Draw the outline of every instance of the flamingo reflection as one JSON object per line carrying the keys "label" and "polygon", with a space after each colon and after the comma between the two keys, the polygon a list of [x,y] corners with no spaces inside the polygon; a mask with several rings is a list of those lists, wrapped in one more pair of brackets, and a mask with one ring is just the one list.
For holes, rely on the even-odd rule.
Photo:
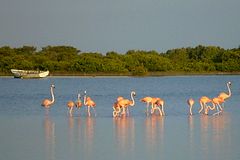
{"label": "flamingo reflection", "polygon": [[81,118],[83,117],[73,117],[69,116],[68,119],[68,145],[67,145],[69,152],[70,150],[70,155],[76,155],[76,150],[83,151],[81,152],[85,153],[86,159],[92,159],[94,143],[95,125],[95,118],[91,117]]}
{"label": "flamingo reflection", "polygon": [[83,124],[82,119],[80,116],[77,118],[77,131],[78,139],[77,137],[78,144],[81,144],[83,139],[84,139],[83,133],[82,132],[84,124],[83,126],[82,122]]}
{"label": "flamingo reflection", "polygon": [[191,113],[191,112],[190,110],[190,115],[188,117],[188,123],[189,127],[188,125],[189,129],[189,140],[191,152],[192,152],[192,150],[194,147],[194,118]]}
{"label": "flamingo reflection", "polygon": [[87,142],[85,142],[87,145],[87,149],[86,147],[87,151],[89,157],[91,155],[93,151],[93,147],[95,128],[95,118],[91,117],[86,117],[86,123],[85,121],[86,125],[85,132],[85,137],[87,137]]}
{"label": "flamingo reflection", "polygon": [[[149,152],[153,152],[153,153],[164,148],[164,116],[160,116],[156,115],[153,114],[151,117],[147,117],[145,121],[145,130],[146,142],[145,142],[149,151]],[[161,155],[162,157],[165,155]]]}
{"label": "flamingo reflection", "polygon": [[43,125],[44,127],[45,143],[46,154],[46,159],[53,160],[55,160],[55,123],[50,119],[48,115],[46,115],[44,121]]}
{"label": "flamingo reflection", "polygon": [[216,116],[212,117],[211,123],[212,127],[211,126],[212,130],[212,133],[214,133],[212,138],[214,143],[216,143],[216,147],[219,143],[221,143],[225,137],[224,136],[225,133],[229,133],[227,128],[229,126],[228,124],[230,123],[229,114],[226,112],[219,116]]}
{"label": "flamingo reflection", "polygon": [[68,118],[68,139],[69,143],[68,147],[70,150],[71,151],[75,148],[73,147],[74,145],[74,117],[70,116]]}
{"label": "flamingo reflection", "polygon": [[200,128],[201,126],[200,130],[201,128],[200,133],[201,137],[200,141],[201,141],[200,145],[200,149],[201,147],[204,153],[203,156],[206,156],[201,158],[206,159],[207,159],[210,151],[209,150],[209,143],[207,142],[211,141],[211,137],[209,135],[209,130],[210,122],[209,122],[211,117],[207,116],[209,115],[203,114],[201,115],[200,116]]}
{"label": "flamingo reflection", "polygon": [[123,118],[117,118],[113,119],[115,125],[115,129],[116,143],[118,146],[120,151],[118,152],[127,154],[126,153],[134,151],[135,145],[135,129],[134,118],[125,116],[121,117]]}
{"label": "flamingo reflection", "polygon": [[214,149],[215,150],[212,150],[214,157],[213,159],[222,159],[221,154],[224,150],[225,152],[227,148],[231,148],[231,146],[227,146],[230,144],[226,143],[225,143],[224,139],[230,139],[231,135],[230,134],[228,138],[225,137],[224,133],[229,133],[229,131],[225,132],[226,124],[225,126],[226,119],[225,114],[221,114],[220,116],[213,116],[211,120],[211,133],[212,145]]}
{"label": "flamingo reflection", "polygon": [[212,159],[222,159],[222,153],[225,152],[229,152],[226,150],[232,149],[232,145],[230,140],[231,138],[230,130],[229,125],[230,122],[229,117],[227,113],[224,113],[218,116],[214,116],[210,117],[206,115],[202,115],[200,118],[201,122],[201,146],[200,146],[203,150],[203,155],[206,156],[201,158],[204,159],[208,159],[208,155],[213,155]]}

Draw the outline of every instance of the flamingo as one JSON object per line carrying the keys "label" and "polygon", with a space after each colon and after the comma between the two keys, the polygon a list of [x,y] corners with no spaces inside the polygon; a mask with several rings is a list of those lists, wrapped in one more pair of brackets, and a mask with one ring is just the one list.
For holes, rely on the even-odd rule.
{"label": "flamingo", "polygon": [[136,96],[136,95],[135,91],[132,91],[130,95],[131,96],[131,100],[127,99],[123,99],[119,101],[118,100],[118,105],[122,108],[123,108],[122,114],[125,114],[126,112],[126,108],[127,110],[127,114],[129,114],[128,107],[129,106],[134,106],[135,104],[134,96]]}
{"label": "flamingo", "polygon": [[231,92],[230,85],[231,87],[231,82],[227,82],[226,84],[228,89],[228,93],[222,92],[217,96],[220,97],[225,101],[225,99],[227,99],[231,97]]}
{"label": "flamingo", "polygon": [[86,96],[86,92],[85,90],[84,101],[84,105],[87,106],[88,116],[90,117],[91,116],[90,109],[90,108],[94,108],[93,109],[96,117],[96,111],[95,110],[96,104],[91,98]]}
{"label": "flamingo", "polygon": [[140,100],[140,101],[146,103],[147,104],[146,107],[146,112],[147,116],[148,114],[149,110],[148,112],[149,108],[149,104],[152,103],[152,99],[154,98],[150,97],[145,97],[141,99]]}
{"label": "flamingo", "polygon": [[121,111],[121,106],[119,106],[118,102],[123,99],[125,99],[121,96],[119,96],[116,101],[113,105],[113,117],[115,117],[119,116],[119,114]]}
{"label": "flamingo", "polygon": [[201,107],[199,111],[200,114],[204,108],[204,114],[208,114],[208,108],[210,107],[205,105],[208,103],[213,101],[209,98],[205,96],[202,96],[199,100],[200,105]]}
{"label": "flamingo", "polygon": [[[153,98],[152,104],[153,106],[151,110],[151,114],[153,114],[156,108],[157,109],[158,109],[161,116],[165,116],[164,107],[164,102],[165,104],[164,100],[161,99],[161,98],[155,97],[157,98]],[[160,105],[161,108],[159,108]]]}
{"label": "flamingo", "polygon": [[48,99],[44,99],[41,104],[42,106],[46,108],[50,108],[50,107],[55,101],[55,99],[53,90],[55,87],[53,83],[50,87],[50,91],[52,100]]}
{"label": "flamingo", "polygon": [[192,115],[193,115],[192,110],[192,108],[195,102],[194,99],[191,98],[187,100],[187,102],[189,106],[189,114]]}
{"label": "flamingo", "polygon": [[67,108],[68,106],[70,116],[72,116],[72,112],[75,105],[75,103],[74,102],[70,100],[70,101],[67,102]]}
{"label": "flamingo", "polygon": [[224,99],[221,97],[216,97],[212,99],[213,108],[211,110],[215,109],[216,107],[217,111],[217,112],[212,115],[214,115],[218,114],[218,116],[221,111],[222,113],[222,108],[220,104],[224,103]]}
{"label": "flamingo", "polygon": [[76,108],[80,109],[82,106],[82,104],[81,97],[80,92],[77,97],[77,101],[75,103]]}
{"label": "flamingo", "polygon": [[79,108],[82,106],[82,101],[81,103],[80,97],[81,97],[79,93],[78,96],[76,97],[78,97],[76,102],[75,103],[71,100],[67,102],[67,106],[69,110],[69,113],[72,117],[72,112],[75,105],[78,109]]}

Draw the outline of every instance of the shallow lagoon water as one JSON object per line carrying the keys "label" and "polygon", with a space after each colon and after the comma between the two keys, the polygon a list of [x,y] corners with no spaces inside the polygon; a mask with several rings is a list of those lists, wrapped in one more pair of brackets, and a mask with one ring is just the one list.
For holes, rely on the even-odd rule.
{"label": "shallow lagoon water", "polygon": [[[240,159],[240,143],[239,139],[240,131],[240,83],[240,76],[230,75],[232,76],[183,76],[147,77],[143,78],[125,77],[90,77],[86,78],[80,77],[51,77],[44,79],[33,79],[27,80],[8,78],[0,78],[0,154],[0,159],[16,159],[20,160],[24,159],[47,159],[51,160],[68,159],[195,159]],[[224,113],[219,116],[207,116],[196,114],[200,104],[195,103],[194,108],[194,116],[188,116],[188,108],[186,100],[191,97],[197,101],[201,96],[205,95],[211,97],[215,97],[218,93],[223,91],[227,92],[226,82],[232,81],[232,97],[225,104]],[[95,101],[97,105],[96,109],[97,113],[97,117],[87,117],[84,106],[80,111],[76,109],[71,118],[68,114],[66,104],[68,100],[76,100],[78,91],[82,93],[86,89],[88,94]],[[136,105],[130,108],[130,117],[112,119],[112,105],[118,96],[123,96],[129,99],[131,90],[135,90],[137,94],[136,99]],[[145,108],[146,104],[140,102],[139,99],[146,96],[151,96],[160,97],[165,100],[165,107],[166,117],[161,117],[156,115],[151,117],[146,117],[145,112]],[[48,111],[40,106],[42,98],[50,98],[49,87],[52,82],[56,85],[55,92],[56,102]]]}

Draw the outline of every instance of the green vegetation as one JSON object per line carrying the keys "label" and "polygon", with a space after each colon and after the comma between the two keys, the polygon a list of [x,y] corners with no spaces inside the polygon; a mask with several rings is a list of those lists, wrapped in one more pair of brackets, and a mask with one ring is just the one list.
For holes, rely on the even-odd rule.
{"label": "green vegetation", "polygon": [[36,47],[30,46],[24,46],[20,48],[12,48],[8,46],[4,46],[0,48],[0,75],[10,75],[10,68],[34,70],[49,70],[52,75],[75,75],[134,75],[138,76],[147,75],[156,75],[172,73],[223,73],[240,72],[240,48],[228,49],[229,50],[214,46],[203,46],[199,45],[194,48],[182,48],[169,50],[165,53],[159,53],[155,51],[129,50],[126,54],[121,54],[114,52],[109,52],[104,55],[100,53],[91,53],[83,52],[71,46],[48,46],[43,48],[39,51],[37,51]]}

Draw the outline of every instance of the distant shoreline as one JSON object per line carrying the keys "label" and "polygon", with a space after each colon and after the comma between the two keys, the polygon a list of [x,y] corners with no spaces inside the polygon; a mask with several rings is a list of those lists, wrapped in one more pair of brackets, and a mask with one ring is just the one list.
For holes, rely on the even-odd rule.
{"label": "distant shoreline", "polygon": [[[186,76],[209,75],[240,75],[240,72],[150,72],[145,75],[133,75],[130,73],[121,73],[123,74],[115,73],[80,73],[62,72],[52,72],[54,73],[50,73],[49,77],[75,77],[73,76],[80,77],[151,77],[168,76]],[[3,77],[9,77],[14,76],[10,73],[1,73],[0,71],[0,76]]]}

